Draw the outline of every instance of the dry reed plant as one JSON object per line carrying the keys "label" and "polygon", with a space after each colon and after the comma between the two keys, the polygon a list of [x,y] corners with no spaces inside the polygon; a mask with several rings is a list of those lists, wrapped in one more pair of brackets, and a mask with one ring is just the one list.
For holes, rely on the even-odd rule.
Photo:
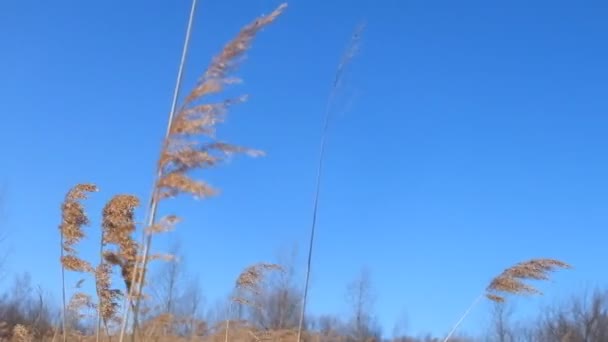
{"label": "dry reed plant", "polygon": [[33,337],[32,334],[27,327],[21,324],[18,324],[13,327],[13,340],[17,342],[29,342],[33,341]]}
{"label": "dry reed plant", "polygon": [[506,269],[500,274],[494,278],[486,288],[483,294],[477,297],[470,307],[468,308],[445,338],[443,342],[447,342],[459,326],[477,304],[484,296],[488,299],[495,302],[503,302],[506,300],[505,295],[540,295],[542,292],[530,285],[524,283],[525,280],[550,280],[549,274],[559,269],[571,269],[571,265],[556,259],[544,258],[538,259],[531,259],[527,261],[518,263]]}
{"label": "dry reed plant", "polygon": [[75,245],[85,237],[83,227],[89,224],[89,220],[82,205],[81,201],[87,198],[87,193],[99,191],[95,184],[77,184],[67,193],[61,207],[62,220],[59,228],[61,241],[60,252],[61,273],[62,281],[62,295],[63,317],[62,321],[63,335],[63,341],[67,342],[67,323],[66,314],[67,308],[66,295],[65,270],[86,273],[93,271],[91,265],[78,257]]}
{"label": "dry reed plant", "polygon": [[[207,96],[221,92],[225,86],[238,83],[238,79],[229,75],[236,70],[257,33],[277,19],[288,5],[282,4],[269,15],[260,17],[242,29],[235,38],[226,45],[220,53],[212,59],[211,63],[192,91],[186,97],[183,103],[177,111],[171,113],[167,133],[162,146],[157,166],[157,177],[150,200],[146,226],[151,229],[145,229],[142,244],[140,271],[133,275],[129,299],[135,293],[140,293],[144,284],[153,234],[159,233],[159,227],[156,223],[156,213],[159,201],[185,193],[204,198],[215,194],[216,190],[206,183],[190,176],[192,171],[216,166],[229,156],[237,153],[258,156],[263,152],[219,141],[215,137],[215,126],[222,121],[229,107],[246,100],[245,96],[225,100],[218,103],[201,103]],[[125,304],[119,342],[123,340],[129,313],[129,306]],[[136,327],[140,300],[139,296],[134,299],[133,327]]]}
{"label": "dry reed plant", "polygon": [[62,222],[60,226],[61,240],[61,263],[63,268],[67,270],[79,272],[90,272],[92,269],[91,265],[77,256],[77,252],[74,246],[84,238],[85,234],[82,228],[89,224],[89,220],[80,201],[86,199],[88,192],[94,192],[98,191],[97,187],[92,184],[78,184],[68,192],[62,206]]}
{"label": "dry reed plant", "polygon": [[[261,284],[268,273],[274,271],[283,272],[284,270],[281,265],[270,263],[258,263],[245,268],[236,280],[235,288],[240,294],[247,293],[257,295],[261,293]],[[252,305],[243,295],[237,295],[232,299],[236,302],[240,302],[245,304]]]}
{"label": "dry reed plant", "polygon": [[[261,285],[269,272],[284,272],[284,268],[280,265],[271,263],[256,263],[244,269],[237,278],[235,284],[235,294],[231,299],[230,308],[228,316],[225,323],[225,337],[224,341],[228,342],[229,338],[230,324],[230,315],[232,314],[233,304],[246,305],[261,309],[258,305],[249,299],[248,297],[252,295],[259,295],[261,292]],[[257,338],[256,334],[250,331],[250,334]]]}
{"label": "dry reed plant", "polygon": [[316,183],[309,242],[304,288],[298,327],[297,342],[301,342],[301,337],[308,295],[309,281],[312,263],[312,255],[314,247],[314,241],[321,181],[325,155],[327,137],[329,129],[329,123],[332,115],[335,99],[341,86],[345,70],[352,60],[358,51],[362,34],[365,26],[360,23],[356,28],[352,36],[349,44],[338,65],[327,102],[324,114],[324,122],[322,130],[320,150],[317,167]]}
{"label": "dry reed plant", "polygon": [[505,296],[498,293],[521,295],[543,294],[532,286],[525,284],[523,280],[548,280],[551,273],[559,269],[571,269],[570,265],[561,261],[553,259],[532,259],[525,262],[519,263],[505,270],[499,275],[493,279],[486,289],[486,297],[491,300],[497,302],[505,302]]}
{"label": "dry reed plant", "polygon": [[104,209],[102,225],[103,231],[103,245],[107,244],[115,246],[117,250],[113,251],[109,250],[102,251],[104,261],[120,268],[122,277],[127,291],[131,290],[131,280],[134,276],[137,258],[138,246],[132,235],[136,232],[136,224],[134,216],[134,210],[138,207],[140,203],[137,197],[130,195],[117,195],[109,201]]}
{"label": "dry reed plant", "polygon": [[[121,290],[111,288],[112,266],[118,266],[121,270],[122,277],[125,283],[126,293],[130,288],[131,271],[133,272],[136,258],[137,246],[132,236],[136,228],[134,213],[135,208],[139,205],[139,199],[131,195],[115,195],[105,206],[102,213],[102,230],[100,248],[100,263],[95,271],[96,286],[98,298],[98,316],[96,338],[99,342],[102,321],[107,335],[109,335],[109,322],[116,322],[119,305],[118,301],[123,294]],[[118,251],[107,250],[108,245],[114,245]]]}

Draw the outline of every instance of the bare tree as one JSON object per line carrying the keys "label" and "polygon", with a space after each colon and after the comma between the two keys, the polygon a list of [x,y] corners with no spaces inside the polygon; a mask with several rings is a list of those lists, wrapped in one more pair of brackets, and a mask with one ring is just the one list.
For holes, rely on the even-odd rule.
{"label": "bare tree", "polygon": [[151,309],[146,318],[147,321],[157,320],[162,322],[162,333],[164,336],[174,334],[189,334],[190,330],[189,327],[192,322],[191,316],[192,310],[197,311],[202,299],[202,294],[198,288],[198,282],[194,281],[186,285],[188,275],[184,265],[184,258],[182,251],[181,243],[176,239],[168,250],[173,259],[162,264],[154,275],[152,284],[148,287],[153,295],[153,301],[148,305]]}
{"label": "bare tree", "polygon": [[[0,185],[0,243],[5,243],[7,239],[7,232],[4,225],[5,223],[4,219],[6,214],[5,209],[6,211],[5,200],[6,198],[5,194],[6,192],[4,187]],[[0,278],[4,278],[5,274],[5,267],[8,256],[8,252],[9,248],[4,247],[0,253]]]}
{"label": "bare tree", "polygon": [[289,254],[283,253],[279,253],[277,260],[277,264],[281,265],[283,272],[277,272],[269,275],[264,281],[261,292],[253,299],[257,305],[246,307],[248,317],[252,323],[263,329],[281,330],[286,329],[293,329],[298,328],[301,300],[301,291],[295,283],[296,270],[295,266],[297,257],[297,251],[294,247]]}
{"label": "bare tree", "polygon": [[595,290],[590,296],[586,294],[572,299],[568,304],[545,309],[545,312],[538,321],[535,328],[529,330],[526,335],[529,339],[525,341],[544,342],[562,341],[567,342],[601,342],[608,341],[608,293]]}
{"label": "bare tree", "polygon": [[408,327],[408,320],[407,315],[405,311],[403,311],[398,318],[393,327],[392,338],[394,342],[400,341],[403,342],[405,339],[406,334]]}
{"label": "bare tree", "polygon": [[316,320],[316,329],[321,336],[327,338],[339,336],[344,335],[345,331],[344,323],[338,317],[330,315],[320,315]]}
{"label": "bare tree", "polygon": [[203,305],[205,300],[198,279],[194,279],[190,280],[180,297],[176,300],[174,308],[175,315],[179,318],[175,325],[175,329],[178,334],[183,336],[187,336],[191,339],[195,337],[204,335],[207,332],[208,326],[202,316]]}
{"label": "bare tree", "polygon": [[368,269],[364,268],[351,283],[347,286],[347,300],[351,308],[351,318],[349,326],[349,335],[353,341],[367,341],[380,338],[380,332],[375,319],[373,311],[375,300],[375,296],[371,280],[371,275]]}
{"label": "bare tree", "polygon": [[14,278],[13,284],[3,296],[0,300],[0,322],[4,322],[0,328],[0,338],[6,338],[15,325],[20,324],[28,327],[35,337],[39,337],[50,332],[55,323],[53,319],[55,316],[53,310],[49,305],[48,295],[38,286],[33,286],[29,274],[25,273]]}
{"label": "bare tree", "polygon": [[492,312],[492,320],[491,331],[489,332],[488,341],[497,342],[515,342],[515,338],[513,329],[511,325],[510,318],[512,314],[513,310],[512,306],[507,302],[492,302],[493,307]]}
{"label": "bare tree", "polygon": [[181,254],[181,245],[178,240],[171,245],[169,252],[175,259],[163,264],[158,278],[159,282],[157,284],[160,288],[160,298],[162,305],[162,309],[166,314],[175,315],[175,302],[179,297],[184,274],[183,265],[183,257]]}

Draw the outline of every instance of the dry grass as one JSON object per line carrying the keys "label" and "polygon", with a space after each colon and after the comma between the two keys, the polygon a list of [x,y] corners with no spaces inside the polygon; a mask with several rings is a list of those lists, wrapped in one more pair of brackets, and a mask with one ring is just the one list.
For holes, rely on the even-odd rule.
{"label": "dry grass", "polygon": [[304,292],[302,302],[297,335],[297,342],[301,340],[302,331],[308,296],[310,275],[312,267],[312,256],[314,248],[316,226],[318,206],[320,194],[320,187],[324,162],[325,158],[326,144],[329,128],[329,124],[334,108],[334,102],[338,91],[341,87],[346,66],[350,63],[358,51],[361,37],[365,26],[361,23],[355,30],[352,36],[349,44],[338,65],[326,106],[324,114],[324,121],[321,138],[319,158],[318,158],[316,182],[311,225],[310,232],[306,270],[304,285]]}
{"label": "dry grass", "polygon": [[[238,79],[229,75],[236,70],[257,33],[277,19],[286,8],[286,4],[282,4],[269,15],[260,17],[242,29],[233,40],[226,44],[221,52],[213,58],[207,69],[175,114],[172,112],[166,137],[163,143],[157,165],[157,177],[151,199],[146,228],[143,242],[141,266],[137,276],[133,276],[130,297],[136,292],[141,292],[144,285],[152,240],[152,236],[162,230],[163,225],[156,222],[156,210],[160,201],[182,194],[190,194],[196,197],[206,198],[218,192],[204,181],[195,179],[191,175],[192,171],[215,166],[222,162],[226,157],[237,153],[258,156],[263,152],[217,140],[215,136],[215,126],[222,121],[230,105],[245,101],[245,96],[225,100],[219,103],[201,103],[208,96],[222,91],[226,85],[237,83]],[[137,326],[140,297],[134,299],[134,326]],[[127,323],[129,311],[127,305],[122,320]],[[119,340],[122,341],[127,327],[123,324]]]}
{"label": "dry grass", "polygon": [[[231,304],[246,305],[256,308],[261,311],[261,307],[249,298],[253,296],[259,295],[261,291],[261,286],[266,276],[271,272],[284,272],[284,268],[280,265],[272,263],[256,263],[244,269],[237,278],[235,284],[235,294],[231,299],[233,303],[230,304],[231,310],[234,306]],[[237,338],[230,333],[232,332],[246,331],[249,336],[257,340],[259,339],[258,335],[251,328],[246,325],[241,325],[238,329],[230,328],[231,320],[229,316],[225,323],[225,331],[224,342],[228,342],[231,335],[233,339]]]}
{"label": "dry grass", "polygon": [[[86,236],[83,228],[90,223],[81,202],[92,192],[99,191],[94,184],[78,184],[68,192],[61,208],[61,269],[94,275],[97,300],[77,289],[66,304],[65,274],[62,272],[63,292],[63,340],[90,341],[93,336],[81,336],[75,331],[69,331],[66,321],[67,315],[78,320],[91,318],[91,311],[97,315],[97,341],[112,338],[111,323],[122,323],[119,341],[124,339],[129,310],[133,307],[134,317],[132,341],[154,340],[159,341],[193,340],[173,336],[160,338],[161,332],[167,331],[168,326],[183,318],[167,313],[158,315],[137,326],[148,264],[152,260],[174,261],[174,255],[150,252],[152,236],[171,231],[180,219],[173,214],[156,220],[156,208],[160,202],[182,194],[203,198],[215,195],[218,191],[204,181],[193,177],[193,171],[219,166],[233,154],[244,154],[254,157],[265,155],[261,151],[221,141],[216,136],[217,125],[223,122],[230,107],[243,102],[248,98],[244,95],[214,103],[207,101],[209,96],[223,91],[226,86],[240,83],[240,79],[230,76],[240,64],[258,32],[276,20],[287,7],[283,3],[269,15],[258,18],[242,29],[211,62],[200,79],[171,118],[166,136],[163,141],[157,165],[158,175],[151,198],[147,222],[141,227],[144,233],[142,243],[137,243],[133,237],[137,229],[135,211],[141,201],[133,195],[116,195],[103,208],[102,216],[99,263],[94,269],[88,261],[79,258],[76,247]],[[496,302],[504,302],[507,295],[523,295],[542,294],[536,287],[523,282],[527,280],[548,280],[553,271],[572,267],[556,259],[532,259],[509,267],[491,281],[481,296]],[[306,302],[305,292],[299,329],[270,330],[252,326],[242,321],[231,322],[231,316],[226,319],[225,332],[220,329],[209,332],[205,322],[199,322],[205,333],[204,341],[298,341],[303,337],[309,339],[320,339],[301,330]],[[258,263],[245,268],[236,280],[231,304],[245,305],[263,310],[254,299],[261,294],[263,281],[270,272],[284,272],[282,265],[268,263]],[[323,132],[325,138],[334,94],[340,84],[345,67],[357,52],[362,26],[355,31],[350,46],[339,63],[328,105]],[[33,335],[26,325],[16,324],[12,330],[12,336],[14,341],[33,341]],[[112,287],[113,267],[119,268],[125,290]],[[305,291],[307,292],[314,233],[315,202],[311,235]],[[461,318],[445,340],[447,341],[458,326],[476,304],[477,299]],[[324,146],[323,139],[319,164],[319,176],[322,168]],[[121,297],[125,299],[126,305],[118,305]],[[100,328],[103,322],[105,331]]]}
{"label": "dry grass", "polygon": [[542,292],[530,285],[525,284],[523,280],[548,280],[550,273],[558,269],[571,269],[570,265],[562,261],[548,258],[541,258],[539,259],[532,259],[518,263],[506,269],[492,280],[486,288],[485,293],[479,296],[464,313],[452,329],[447,335],[443,342],[448,341],[463,321],[484,296],[488,299],[495,302],[503,302],[506,300],[505,295],[521,295],[542,294]]}
{"label": "dry grass", "polygon": [[19,324],[17,324],[13,329],[13,337],[14,341],[19,342],[29,342],[33,341],[33,337],[31,333],[27,327],[23,325]]}
{"label": "dry grass", "polygon": [[109,264],[120,267],[123,280],[128,292],[131,288],[131,281],[135,268],[137,259],[138,245],[134,239],[133,235],[136,229],[136,224],[134,216],[134,211],[139,205],[139,199],[131,195],[117,195],[108,202],[103,211],[103,244],[113,245],[117,247],[117,251],[103,251],[103,259]]}
{"label": "dry grass", "polygon": [[85,237],[83,228],[90,222],[80,201],[87,198],[87,193],[99,191],[94,184],[78,184],[70,190],[66,196],[61,208],[62,216],[62,222],[60,226],[60,232],[62,240],[61,245],[62,254],[61,261],[62,267],[67,270],[79,272],[90,272],[92,269],[91,265],[78,257],[75,245]]}
{"label": "dry grass", "polygon": [[229,77],[230,72],[235,71],[245,53],[250,47],[252,40],[260,30],[274,21],[285,9],[286,5],[281,5],[269,15],[257,19],[252,23],[243,28],[235,38],[225,46],[221,53],[214,58],[204,74],[187,97],[172,121],[159,158],[158,167],[161,175],[156,185],[158,200],[175,196],[181,193],[189,193],[197,197],[209,197],[217,192],[205,182],[191,178],[188,173],[193,170],[215,166],[222,162],[226,156],[237,153],[243,153],[253,156],[261,156],[263,152],[215,140],[216,125],[222,122],[229,107],[246,100],[246,96],[230,99],[217,103],[198,103],[210,95],[219,92],[227,85],[236,83],[241,80]]}
{"label": "dry grass", "polygon": [[564,262],[558,260],[545,258],[546,259],[533,259],[519,263],[505,270],[491,281],[486,290],[486,297],[491,300],[497,302],[505,302],[505,297],[496,293],[501,293],[515,295],[519,295],[542,294],[542,292],[530,285],[525,284],[523,280],[548,280],[550,273],[560,269],[571,269],[570,265]]}
{"label": "dry grass", "polygon": [[270,263],[258,263],[245,268],[243,271],[237,278],[235,288],[242,291],[247,291],[255,294],[259,294],[260,290],[260,286],[265,276],[268,272],[275,271],[284,271],[281,265]]}
{"label": "dry grass", "polygon": [[62,220],[59,228],[61,237],[60,248],[61,254],[60,259],[62,275],[62,297],[63,317],[62,321],[63,333],[63,341],[67,341],[67,320],[66,316],[68,311],[66,300],[66,291],[65,272],[66,270],[85,273],[91,272],[93,270],[90,264],[78,257],[75,245],[85,237],[83,227],[90,222],[81,203],[81,201],[87,198],[87,193],[99,191],[94,184],[76,184],[67,194],[61,207],[61,212]]}
{"label": "dry grass", "polygon": [[[111,278],[113,265],[119,267],[125,286],[126,294],[130,289],[130,280],[134,271],[135,263],[137,256],[137,245],[132,236],[136,229],[134,211],[139,204],[139,199],[131,195],[116,195],[105,206],[102,213],[102,230],[100,248],[100,263],[96,269],[95,276],[98,299],[98,313],[97,336],[100,341],[101,325],[102,321],[107,335],[109,332],[109,324],[116,321],[119,307],[119,299],[125,294],[119,289],[112,288]],[[117,251],[108,250],[107,246],[115,246]]]}

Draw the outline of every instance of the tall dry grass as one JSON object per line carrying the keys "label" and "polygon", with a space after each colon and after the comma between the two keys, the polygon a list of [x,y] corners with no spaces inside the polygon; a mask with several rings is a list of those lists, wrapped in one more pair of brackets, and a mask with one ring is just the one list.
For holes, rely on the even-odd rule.
{"label": "tall dry grass", "polygon": [[317,171],[315,187],[315,192],[313,204],[312,217],[309,239],[307,261],[305,275],[303,295],[297,333],[297,341],[300,342],[301,338],[308,297],[310,276],[312,268],[312,259],[314,248],[316,225],[321,183],[325,156],[326,146],[329,130],[329,124],[334,108],[335,100],[339,90],[342,86],[344,73],[346,69],[358,51],[361,38],[365,25],[361,24],[355,29],[349,44],[338,65],[331,87],[324,114],[324,121],[321,134],[320,149],[317,166]]}
{"label": "tall dry grass", "polygon": [[[189,174],[193,170],[217,166],[228,156],[237,153],[259,156],[262,152],[220,141],[215,138],[215,126],[222,121],[227,109],[232,105],[244,101],[245,97],[229,99],[219,103],[198,103],[206,96],[219,92],[227,85],[237,83],[237,79],[227,76],[235,69],[257,33],[280,15],[287,5],[281,5],[268,16],[261,17],[241,30],[235,39],[225,46],[221,53],[216,56],[197,85],[188,96],[170,124],[168,133],[163,145],[157,166],[159,174],[150,205],[155,208],[160,201],[186,192],[197,197],[209,197],[216,191],[203,181],[193,179]],[[62,207],[62,223],[60,227],[63,300],[63,340],[67,341],[67,326],[65,312],[69,312],[66,297],[65,270],[94,274],[98,299],[97,341],[101,340],[101,325],[105,325],[106,335],[109,335],[108,323],[115,318],[119,307],[118,300],[124,293],[111,287],[112,266],[120,267],[126,290],[124,297],[131,305],[124,305],[122,326],[126,325],[129,310],[133,304],[135,328],[148,262],[152,259],[160,257],[150,255],[152,236],[169,230],[179,220],[175,215],[155,220],[155,210],[148,214],[153,218],[144,232],[143,252],[138,257],[138,245],[131,237],[136,228],[132,210],[140,203],[136,197],[128,195],[117,196],[110,200],[103,211],[102,236],[100,243],[100,264],[94,269],[90,263],[78,257],[75,245],[86,236],[82,227],[88,224],[89,220],[80,201],[86,198],[86,193],[98,190],[93,184],[79,184],[69,191]],[[91,301],[85,294],[75,293],[71,302],[74,307],[88,306]],[[118,246],[116,251],[105,250],[108,245]],[[200,141],[201,136],[207,137],[206,141]],[[124,328],[119,339],[124,339]]]}
{"label": "tall dry grass", "polygon": [[[135,268],[135,264],[137,257],[137,245],[132,236],[136,229],[134,210],[138,207],[140,202],[137,197],[130,195],[115,195],[105,206],[102,213],[102,230],[100,246],[100,261],[95,274],[97,294],[99,303],[97,327],[96,328],[97,342],[101,341],[101,326],[103,322],[106,335],[110,335],[109,325],[119,320],[117,316],[120,307],[119,300],[126,293],[130,291],[130,281]],[[120,268],[120,273],[124,282],[125,291],[112,287],[111,278],[114,266]]]}
{"label": "tall dry grass", "polygon": [[[214,195],[217,191],[205,182],[191,177],[192,171],[217,166],[232,154],[244,154],[255,157],[263,155],[263,152],[218,140],[215,134],[217,124],[222,123],[230,106],[246,101],[246,96],[226,99],[218,103],[205,102],[206,97],[221,92],[225,87],[241,81],[231,75],[239,66],[257,33],[277,19],[288,5],[282,4],[269,15],[260,17],[244,27],[212,60],[206,71],[178,109],[171,114],[166,136],[163,142],[157,165],[157,176],[149,202],[146,224],[143,228],[142,244],[135,242],[132,235],[136,229],[134,210],[139,204],[139,199],[130,195],[117,195],[104,206],[98,266],[93,268],[90,262],[79,258],[75,246],[86,236],[82,228],[90,222],[81,203],[88,192],[97,191],[97,186],[90,184],[79,184],[69,191],[62,206],[61,242],[62,288],[63,316],[62,325],[64,342],[68,338],[66,312],[93,305],[97,311],[96,341],[101,341],[102,324],[106,335],[110,334],[109,323],[119,321],[121,325],[119,341],[123,341],[129,319],[129,313],[133,308],[133,339],[137,330],[138,315],[149,262],[155,259],[167,259],[171,256],[150,253],[153,236],[171,230],[179,218],[173,215],[157,219],[156,214],[160,202],[181,194],[187,194],[204,198]],[[65,275],[66,270],[94,275],[97,300],[95,305],[87,294],[78,292],[73,295],[69,306],[67,302]],[[113,267],[119,267],[124,283],[125,291],[112,287]],[[125,298],[121,318],[117,312],[121,307],[118,302],[121,297]]]}
{"label": "tall dry grass", "polygon": [[[283,272],[284,270],[282,266],[274,263],[256,263],[245,268],[238,276],[235,283],[234,293],[229,304],[230,306],[228,314],[225,321],[225,335],[224,342],[228,342],[230,335],[230,328],[231,316],[233,312],[235,304],[240,305],[252,306],[258,310],[262,310],[257,303],[251,300],[251,298],[261,293],[261,286],[266,276],[271,272]],[[254,338],[259,339],[258,335],[249,327],[241,326],[241,330],[245,330]]]}
{"label": "tall dry grass", "polygon": [[[64,342],[71,336],[85,341],[89,336],[70,335],[67,320],[68,312],[82,319],[91,311],[96,311],[95,341],[112,337],[112,326],[120,326],[118,342],[130,337],[132,341],[146,339],[138,324],[149,262],[158,259],[172,259],[171,255],[155,254],[151,252],[153,239],[156,235],[171,231],[181,218],[173,214],[157,219],[157,209],[162,202],[179,195],[185,194],[200,198],[206,198],[217,194],[217,190],[206,182],[193,176],[193,172],[221,165],[227,158],[235,154],[243,154],[253,157],[263,156],[264,152],[216,139],[216,126],[223,122],[230,107],[246,101],[246,96],[240,96],[217,102],[206,101],[209,96],[221,93],[226,87],[241,82],[231,75],[239,66],[258,32],[275,21],[287,7],[283,3],[267,16],[261,16],[243,28],[238,33],[211,62],[190,93],[186,95],[181,105],[171,112],[167,132],[162,144],[156,167],[157,176],[148,203],[146,218],[142,227],[142,240],[138,244],[133,236],[137,229],[134,210],[141,204],[137,197],[130,195],[116,195],[103,207],[98,265],[94,267],[78,255],[77,246],[86,236],[84,227],[90,223],[82,203],[89,193],[99,191],[94,184],[79,184],[69,191],[62,205],[62,221],[60,226],[62,283],[62,337]],[[274,339],[302,341],[312,261],[321,180],[330,121],[336,95],[341,86],[345,70],[357,52],[363,30],[362,24],[356,29],[336,71],[324,114],[304,288],[298,328],[269,332],[237,322],[238,330],[231,329],[231,315],[226,318],[224,331],[213,336],[211,340],[251,340],[260,341],[270,336]],[[508,295],[524,295],[541,294],[536,288],[523,282],[527,280],[547,280],[553,270],[571,268],[567,263],[553,259],[531,259],[508,268],[495,277],[459,320],[443,342],[448,341],[461,323],[484,296],[489,300],[499,302],[505,301]],[[283,271],[279,264],[259,263],[244,269],[236,280],[234,296],[230,302],[256,307],[256,303],[251,299],[260,294],[260,285],[268,272]],[[65,270],[94,276],[97,301],[84,292],[76,291],[67,302]],[[13,329],[13,338],[18,341],[29,341],[33,336],[26,326],[16,325]],[[167,315],[160,315],[148,322],[153,329],[171,324],[173,318]],[[119,269],[124,289],[114,286],[112,280],[115,269]],[[127,332],[130,311],[133,313],[131,332]]]}
{"label": "tall dry grass", "polygon": [[460,318],[443,341],[448,342],[459,326],[484,296],[488,299],[495,302],[504,302],[507,295],[528,295],[541,294],[543,293],[533,286],[525,283],[526,280],[549,280],[551,273],[559,269],[571,269],[570,265],[562,261],[548,258],[540,258],[538,259],[532,259],[518,263],[506,269],[501,273],[493,278],[483,293],[476,298],[471,305]]}
{"label": "tall dry grass", "polygon": [[[233,40],[226,44],[221,52],[213,58],[206,71],[175,113],[171,113],[167,133],[163,143],[157,165],[157,176],[149,202],[148,216],[146,221],[148,227],[155,227],[158,204],[162,201],[180,194],[188,194],[198,197],[205,198],[215,194],[216,190],[204,181],[195,179],[191,175],[191,171],[217,166],[228,156],[235,154],[246,154],[252,156],[261,156],[263,152],[241,146],[231,144],[217,139],[215,135],[216,125],[222,122],[227,111],[231,106],[245,101],[246,97],[229,98],[217,103],[203,102],[208,96],[222,91],[226,86],[238,83],[240,79],[230,76],[239,66],[257,33],[277,19],[288,5],[282,4],[269,15],[259,17],[242,29]],[[141,291],[144,283],[152,240],[158,229],[145,229],[142,244],[142,258],[139,268],[142,270],[132,277],[132,287],[128,298]],[[119,341],[123,341],[129,314],[129,306],[125,305],[123,320]],[[138,316],[141,300],[137,295],[134,299],[134,326],[137,326]]]}
{"label": "tall dry grass", "polygon": [[80,258],[75,248],[76,244],[86,236],[83,227],[89,224],[89,220],[82,205],[81,201],[87,198],[87,194],[98,191],[97,187],[93,184],[78,184],[69,190],[61,206],[61,212],[62,220],[60,226],[60,259],[61,267],[63,316],[62,320],[63,342],[67,341],[67,318],[66,316],[67,308],[65,270],[83,273],[91,272],[92,268],[88,262]]}

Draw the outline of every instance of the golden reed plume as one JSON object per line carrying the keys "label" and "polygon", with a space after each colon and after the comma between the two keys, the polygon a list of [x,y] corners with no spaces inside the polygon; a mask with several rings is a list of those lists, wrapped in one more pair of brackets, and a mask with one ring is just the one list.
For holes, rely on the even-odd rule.
{"label": "golden reed plume", "polygon": [[545,258],[538,258],[518,263],[506,269],[492,280],[485,290],[483,294],[477,297],[454,326],[443,341],[447,342],[467,316],[483,297],[495,302],[503,302],[506,300],[505,295],[524,295],[541,294],[543,293],[534,287],[523,282],[525,280],[548,280],[550,273],[559,269],[568,269],[572,268],[569,264],[555,259]]}

